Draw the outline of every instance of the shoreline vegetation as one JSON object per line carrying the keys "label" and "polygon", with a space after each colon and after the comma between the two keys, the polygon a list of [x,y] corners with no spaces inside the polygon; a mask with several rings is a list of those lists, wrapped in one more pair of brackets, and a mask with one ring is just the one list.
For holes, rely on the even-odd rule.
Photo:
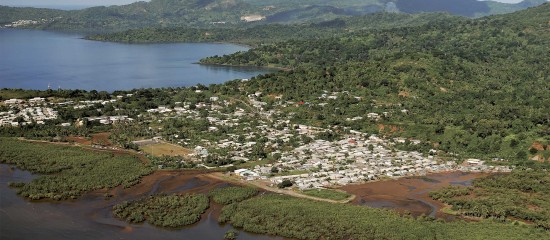
{"label": "shoreline vegetation", "polygon": [[130,202],[126,201],[116,205],[112,209],[114,215],[118,218],[131,223],[141,223],[145,221],[154,226],[175,228],[193,224],[201,220],[201,216],[209,206],[208,198],[202,194],[196,194],[178,195],[174,194],[172,195],[160,195],[143,197],[139,199]]}
{"label": "shoreline vegetation", "polygon": [[42,143],[33,143],[7,138],[0,138],[1,149],[0,154],[0,163],[15,165],[22,170],[27,170],[40,176],[28,183],[13,182],[10,186],[16,188],[19,195],[34,200],[46,199],[57,200],[76,199],[83,194],[93,190],[114,188],[120,185],[128,188],[140,182],[141,178],[152,173],[152,168],[144,165],[138,157],[124,154],[106,153],[85,149],[75,146],[61,145]]}
{"label": "shoreline vegetation", "polygon": [[198,64],[206,66],[213,66],[232,67],[243,68],[262,69],[280,71],[290,71],[294,70],[292,68],[275,66],[261,66],[241,65],[235,65],[223,63],[216,63],[204,62],[200,61],[200,62],[195,63]]}
{"label": "shoreline vegetation", "polygon": [[526,226],[500,223],[485,220],[478,222],[468,222],[460,221],[448,223],[427,218],[416,218],[401,217],[396,213],[389,210],[312,201],[305,199],[294,198],[286,195],[267,194],[235,204],[225,206],[220,217],[220,223],[230,223],[234,226],[249,232],[273,235],[299,239],[320,239],[326,237],[337,239],[436,239],[522,239],[526,238],[543,239],[550,237],[550,233],[544,230]]}

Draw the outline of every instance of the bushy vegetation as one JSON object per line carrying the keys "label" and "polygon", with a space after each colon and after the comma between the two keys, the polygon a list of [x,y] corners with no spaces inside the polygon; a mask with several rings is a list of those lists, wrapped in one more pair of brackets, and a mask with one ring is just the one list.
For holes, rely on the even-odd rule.
{"label": "bushy vegetation", "polygon": [[344,200],[350,197],[351,195],[347,193],[329,189],[311,189],[309,190],[305,190],[301,192],[304,194],[310,196],[327,199],[340,201],[338,200]]}
{"label": "bushy vegetation", "polygon": [[214,202],[225,205],[234,203],[242,201],[251,197],[257,194],[258,190],[251,187],[247,187],[233,186],[231,187],[217,188],[211,191],[209,194],[212,198]]}
{"label": "bushy vegetation", "polygon": [[117,217],[131,223],[140,223],[146,221],[151,225],[163,227],[180,227],[192,224],[198,222],[202,213],[209,207],[208,199],[205,195],[199,194],[194,195],[162,195],[145,197],[135,201],[119,203],[113,207],[113,214]]}
{"label": "bushy vegetation", "polygon": [[242,228],[246,231],[257,233],[268,234],[298,239],[500,239],[545,239],[550,237],[549,232],[529,226],[523,226],[485,221],[472,223],[460,222],[447,223],[436,221],[424,221],[411,218],[400,217],[397,213],[381,209],[374,209],[366,207],[318,202],[281,195],[267,194],[224,207],[220,218],[220,222],[230,222],[233,226]]}
{"label": "bushy vegetation", "polygon": [[22,196],[33,200],[46,198],[56,200],[76,198],[86,192],[98,189],[111,188],[121,185],[129,187],[138,183],[142,177],[151,173],[151,168],[144,165],[136,156],[97,152],[72,146],[25,142],[16,140],[12,138],[0,138],[0,162],[17,166],[18,168],[42,175],[28,183],[15,183],[11,185],[18,188],[17,193]]}
{"label": "bushy vegetation", "polygon": [[474,180],[472,187],[451,187],[430,193],[431,197],[442,201],[452,206],[452,210],[457,211],[462,214],[468,216],[497,219],[503,221],[509,218],[518,219],[534,223],[538,226],[546,229],[550,229],[550,175],[546,169],[540,169],[536,170],[531,169],[527,170],[518,170],[514,171],[510,174],[495,175]]}
{"label": "bushy vegetation", "polygon": [[0,137],[24,137],[30,139],[37,139],[55,142],[66,142],[68,141],[66,137],[73,135],[76,136],[83,136],[87,137],[90,136],[91,129],[85,128],[69,127],[65,127],[54,125],[56,121],[48,122],[48,125],[30,124],[22,126],[18,126],[14,127],[10,126],[4,126],[0,127]]}

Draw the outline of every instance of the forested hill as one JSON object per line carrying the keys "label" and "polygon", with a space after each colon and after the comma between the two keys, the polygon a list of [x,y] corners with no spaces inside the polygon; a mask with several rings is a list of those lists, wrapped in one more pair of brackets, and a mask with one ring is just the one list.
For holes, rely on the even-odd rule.
{"label": "forested hill", "polygon": [[[550,142],[550,97],[550,40],[550,3],[544,5],[515,13],[472,20],[453,21],[421,26],[359,32],[346,36],[304,41],[296,40],[268,45],[233,55],[203,59],[203,63],[286,67],[294,70],[265,75],[244,83],[241,87],[252,93],[260,91],[272,96],[281,95],[283,100],[309,103],[307,108],[294,115],[293,120],[321,126],[332,125],[346,126],[368,132],[384,131],[383,126],[393,126],[392,134],[423,139],[433,143],[432,147],[466,156],[500,157],[509,159],[524,158],[529,147],[535,141]],[[369,111],[389,116],[375,125],[367,118]],[[323,97],[335,93],[339,97],[335,100],[327,100]],[[349,122],[350,118],[361,119]],[[329,103],[322,106],[316,103]]]}
{"label": "forested hill", "polygon": [[540,4],[546,0],[527,0],[518,4],[508,4],[490,1],[462,0],[345,0],[338,1],[328,0],[310,0],[306,1],[284,0],[152,0],[148,2],[138,2],[124,6],[94,7],[81,10],[65,11],[47,9],[0,7],[0,25],[4,26],[20,20],[32,20],[36,22],[16,25],[18,27],[35,28],[53,30],[88,32],[109,32],[148,27],[165,27],[188,26],[199,27],[247,25],[251,22],[255,24],[321,22],[345,16],[356,16],[385,11],[410,13],[427,12],[446,12],[456,15],[474,17],[511,12]]}
{"label": "forested hill", "polygon": [[174,28],[149,28],[130,30],[114,33],[88,36],[87,39],[93,40],[132,43],[143,43],[184,42],[227,42],[257,46],[262,44],[279,42],[287,40],[300,40],[317,39],[352,34],[355,32],[368,30],[418,26],[440,22],[449,22],[458,21],[464,18],[441,13],[410,14],[390,13],[376,13],[363,16],[339,18],[332,20],[315,23],[291,24],[287,25],[277,24],[258,25],[253,27],[223,28],[213,28],[209,29],[199,28],[180,27]]}

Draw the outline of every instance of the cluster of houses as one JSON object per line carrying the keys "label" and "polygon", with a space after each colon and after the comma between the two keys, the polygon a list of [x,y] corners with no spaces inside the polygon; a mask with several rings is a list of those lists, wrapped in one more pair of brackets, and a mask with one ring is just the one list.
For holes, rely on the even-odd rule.
{"label": "cluster of houses", "polygon": [[122,122],[131,122],[135,120],[125,115],[120,115],[122,116],[110,116],[90,117],[85,118],[90,122],[99,122],[100,124],[107,125],[114,124]]}
{"label": "cluster of houses", "polygon": [[73,105],[71,106],[75,109],[83,109],[87,108],[92,107],[96,104],[107,105],[105,104],[114,103],[118,100],[116,99],[112,99],[108,100],[90,100],[80,101],[76,103],[75,103],[71,101],[57,104],[62,106],[65,105]]}
{"label": "cluster of houses", "polygon": [[[285,180],[292,180],[298,188],[305,189],[364,182],[384,178],[424,175],[430,173],[459,170],[464,171],[492,171],[503,172],[511,170],[505,167],[495,167],[486,165],[482,162],[474,162],[469,165],[458,165],[453,161],[447,161],[432,155],[424,155],[418,152],[397,150],[392,146],[397,142],[404,142],[406,139],[386,139],[353,131],[342,140],[328,141],[316,139],[316,135],[326,129],[302,125],[291,124],[287,117],[280,117],[282,113],[275,108],[265,109],[266,103],[261,101],[262,92],[247,95],[250,109],[236,108],[232,111],[220,111],[229,107],[229,102],[212,96],[209,102],[198,102],[193,109],[189,103],[176,103],[174,108],[162,107],[146,111],[161,118],[182,117],[207,120],[209,124],[208,131],[214,134],[225,127],[224,137],[207,140],[202,138],[196,146],[194,156],[199,162],[209,155],[208,148],[225,149],[230,159],[237,161],[250,161],[253,147],[259,144],[256,137],[260,136],[268,140],[262,142],[264,148],[270,149],[270,154],[280,155],[279,161],[273,164],[258,165],[250,169],[239,169],[234,173],[246,180],[265,179],[276,185]],[[301,139],[302,135],[315,140],[307,143],[299,141],[298,147],[289,147],[290,139]],[[382,116],[388,117],[389,113],[366,113],[367,118],[378,121]],[[208,116],[202,118],[199,110],[208,110]],[[286,104],[296,104],[278,101],[277,105],[282,107]],[[328,99],[332,96],[339,96],[335,93],[320,97]],[[184,139],[176,143],[185,144],[190,143]],[[272,169],[277,169],[280,173],[275,175]],[[411,140],[414,145],[421,141]]]}
{"label": "cluster of houses", "polygon": [[[10,111],[4,112],[0,112],[0,126],[19,126],[33,123],[40,124],[45,124],[46,120],[58,119],[58,113],[55,109],[59,107],[66,107],[76,109],[92,108],[98,104],[105,105],[115,103],[124,96],[117,96],[117,99],[103,100],[97,100],[71,101],[52,103],[41,97],[36,97],[28,99],[10,99],[3,102],[4,106],[8,107]],[[89,117],[85,118],[90,122],[98,122],[105,125],[135,120],[125,115],[119,116],[107,116]],[[62,123],[61,126],[71,126],[71,123]],[[83,124],[83,122],[81,121],[76,124]],[[133,94],[127,94],[129,98]],[[101,111],[98,108],[98,113]]]}
{"label": "cluster of houses", "polygon": [[[190,155],[200,162],[209,156],[208,148],[225,149],[229,158],[235,161],[245,162],[250,160],[253,149],[257,144],[262,144],[266,147],[277,153],[293,139],[298,139],[302,134],[312,138],[320,129],[303,125],[292,125],[289,120],[275,117],[279,112],[275,110],[265,111],[263,107],[267,104],[256,99],[262,95],[261,91],[249,95],[248,103],[238,100],[230,101],[214,96],[210,97],[209,101],[195,103],[193,108],[189,102],[175,102],[173,108],[162,106],[152,109],[148,109],[146,113],[139,115],[143,118],[160,122],[164,119],[175,118],[187,118],[195,120],[206,120],[209,124],[207,131],[212,133],[212,137],[208,139],[180,139],[180,134],[176,132],[163,137],[177,144],[195,148],[195,153]],[[235,106],[229,106],[233,104],[239,105],[239,103],[245,103],[249,107]],[[257,141],[259,137],[267,139],[265,142],[259,143]],[[201,116],[200,111],[208,111],[208,116]],[[219,135],[220,129],[224,129],[224,133]]]}
{"label": "cluster of houses", "polygon": [[[317,137],[319,133],[328,131],[328,129],[290,123],[290,114],[285,115],[279,109],[291,104],[299,103],[281,101],[282,96],[275,96],[276,108],[265,109],[266,103],[261,101],[262,93],[258,92],[249,95],[247,101],[234,99],[226,100],[213,95],[206,101],[192,104],[188,102],[175,102],[172,107],[162,106],[148,110],[139,115],[139,119],[161,123],[164,119],[175,118],[184,118],[208,122],[208,132],[212,133],[208,139],[192,139],[180,137],[178,132],[163,133],[163,138],[178,144],[195,148],[195,153],[191,155],[198,163],[210,156],[208,148],[223,149],[233,161],[245,162],[258,158],[252,156],[260,143],[262,149],[269,149],[268,154],[278,162],[270,164],[258,165],[250,169],[239,169],[234,173],[247,180],[264,179],[274,184],[287,180],[292,180],[299,189],[306,189],[363,182],[384,178],[424,175],[430,173],[458,170],[476,172],[505,172],[511,170],[506,167],[487,166],[482,160],[469,159],[462,165],[458,165],[453,161],[447,161],[436,156],[435,150],[429,156],[413,151],[402,151],[394,148],[395,142],[404,142],[405,139],[387,139],[351,130],[343,139],[332,141],[321,140]],[[9,111],[0,113],[0,125],[18,125],[34,122],[42,125],[45,120],[58,118],[57,113],[44,98],[33,98],[28,100],[14,99],[6,100],[3,104],[9,107]],[[85,101],[57,103],[54,107],[67,107],[77,109],[89,108],[99,104],[103,105],[116,102],[125,96],[117,96],[110,100]],[[88,117],[87,121],[108,124],[135,120],[125,116],[110,116]],[[356,121],[365,117],[372,120],[388,117],[388,112],[370,113],[347,120]],[[325,92],[319,99],[334,99],[347,92],[334,93]],[[411,140],[411,144],[420,144],[418,140]]]}
{"label": "cluster of houses", "polygon": [[[452,171],[479,172],[506,172],[510,171],[509,167],[484,165],[481,161],[472,161],[472,164],[459,166],[453,161],[447,161],[431,155],[425,156],[420,153],[395,150],[391,150],[392,142],[375,136],[363,137],[359,135],[350,135],[346,139],[333,142],[321,140],[316,140],[312,143],[301,146],[289,152],[285,152],[278,163],[254,167],[252,171],[258,175],[249,174],[246,179],[257,179],[266,176],[275,185],[285,180],[292,180],[298,188],[303,189],[320,188],[330,186],[358,183],[385,178],[390,178],[425,175],[431,173]],[[273,169],[290,173],[298,173],[293,175],[273,176]]]}
{"label": "cluster of houses", "polygon": [[39,124],[45,124],[45,121],[50,120],[57,119],[58,115],[57,111],[56,111],[49,107],[45,99],[40,97],[36,97],[27,100],[17,99],[10,99],[4,101],[4,105],[9,107],[9,111],[0,112],[0,126],[18,126],[32,124],[32,123]]}
{"label": "cluster of houses", "polygon": [[[485,165],[483,161],[469,158],[464,165],[458,165],[452,161],[446,161],[432,155],[424,155],[418,152],[396,150],[393,146],[394,142],[403,142],[404,138],[390,140],[352,130],[345,138],[335,141],[328,141],[316,138],[317,134],[328,130],[322,128],[293,124],[276,109],[265,110],[266,103],[261,101],[261,91],[248,95],[247,108],[231,106],[235,101],[222,100],[216,96],[209,97],[209,101],[193,104],[186,102],[176,102],[173,108],[162,106],[145,111],[140,117],[151,121],[177,117],[209,121],[208,131],[223,137],[195,140],[193,145],[195,152],[194,156],[198,162],[209,156],[208,148],[225,149],[232,160],[244,162],[249,161],[257,144],[263,144],[262,148],[268,149],[272,157],[277,154],[277,162],[272,164],[258,165],[251,169],[239,169],[235,173],[247,180],[267,179],[275,185],[287,179],[293,181],[298,188],[305,189],[364,182],[384,178],[423,175],[430,173],[456,170],[467,171],[492,171],[505,172],[511,169]],[[11,111],[0,113],[0,125],[18,125],[34,122],[42,125],[45,120],[58,118],[57,112],[52,109],[44,98],[33,98],[28,100],[12,99],[4,101],[4,105],[9,106]],[[58,106],[79,109],[91,107],[97,104],[113,103],[124,96],[117,96],[117,99],[58,103]],[[118,122],[135,120],[126,116],[102,116],[86,118],[91,122],[97,121],[101,124],[113,124]],[[173,135],[164,137],[179,144],[188,145],[191,139],[180,139],[178,133],[170,133]],[[375,120],[386,114],[368,113],[366,117]],[[326,93],[319,98],[339,97],[337,93]],[[205,110],[209,113],[205,116],[200,112]],[[220,129],[224,130],[223,134],[216,134]],[[279,101],[278,105],[284,107],[284,102]],[[348,119],[354,121],[361,117]],[[413,145],[420,142],[412,140]],[[258,142],[259,136],[264,141]],[[305,143],[304,138],[311,139]],[[292,141],[299,143],[288,144]]]}
{"label": "cluster of houses", "polygon": [[43,18],[35,20],[25,20],[25,19],[14,21],[10,23],[2,25],[0,25],[0,28],[13,28],[24,27],[28,26],[41,24],[50,23],[56,20],[56,19],[60,19],[63,17],[55,17],[53,18]]}
{"label": "cluster of houses", "polygon": [[25,27],[23,26],[35,25],[45,23],[49,21],[46,19],[41,19],[39,20],[18,20],[4,25],[4,27],[10,28]]}

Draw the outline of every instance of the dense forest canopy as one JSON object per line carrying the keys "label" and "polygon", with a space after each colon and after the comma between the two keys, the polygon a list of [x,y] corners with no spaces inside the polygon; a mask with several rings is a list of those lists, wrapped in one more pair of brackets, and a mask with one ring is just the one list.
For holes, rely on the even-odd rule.
{"label": "dense forest canopy", "polygon": [[263,44],[272,43],[290,40],[310,40],[354,34],[354,32],[378,29],[388,29],[402,27],[420,26],[435,22],[448,21],[457,21],[463,18],[441,13],[412,14],[382,13],[376,13],[363,16],[347,17],[313,23],[290,24],[286,25],[280,24],[275,24],[259,25],[248,27],[224,28],[194,28],[184,27],[162,28],[148,28],[136,29],[108,34],[103,34],[88,36],[87,38],[93,40],[119,42],[131,43],[170,42],[228,42],[258,46]]}

